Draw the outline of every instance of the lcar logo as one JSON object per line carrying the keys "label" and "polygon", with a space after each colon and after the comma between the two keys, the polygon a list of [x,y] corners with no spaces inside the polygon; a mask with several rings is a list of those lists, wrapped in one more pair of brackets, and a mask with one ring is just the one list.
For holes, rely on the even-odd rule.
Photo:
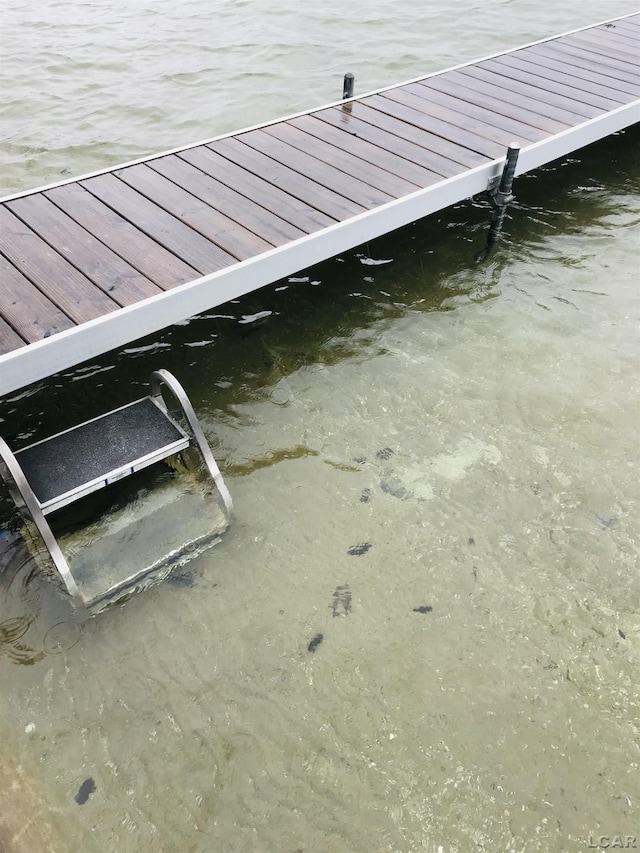
{"label": "lcar logo", "polygon": [[588,847],[592,849],[638,849],[637,837],[629,835],[616,835],[612,836],[602,835],[596,836],[590,835],[588,841]]}

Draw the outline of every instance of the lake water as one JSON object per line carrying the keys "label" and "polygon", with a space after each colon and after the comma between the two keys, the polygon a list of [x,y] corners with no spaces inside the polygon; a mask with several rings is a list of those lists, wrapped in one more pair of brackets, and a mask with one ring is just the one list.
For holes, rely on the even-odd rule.
{"label": "lake water", "polygon": [[[517,181],[505,239],[491,259],[477,264],[489,217],[483,203],[464,203],[187,323],[13,395],[0,403],[0,432],[19,446],[139,396],[151,370],[164,366],[184,382],[235,499],[236,517],[224,541],[166,582],[83,623],[8,530],[15,518],[8,498],[1,497],[0,586],[0,851],[119,853],[375,853],[586,850],[602,836],[640,836],[638,419],[640,170],[637,126]],[[526,0],[298,4],[290,0],[83,2],[4,0],[2,41],[3,141],[0,184],[7,194],[326,103],[340,97],[343,72],[353,71],[359,93],[637,9],[633,3],[595,0],[548,5]]]}

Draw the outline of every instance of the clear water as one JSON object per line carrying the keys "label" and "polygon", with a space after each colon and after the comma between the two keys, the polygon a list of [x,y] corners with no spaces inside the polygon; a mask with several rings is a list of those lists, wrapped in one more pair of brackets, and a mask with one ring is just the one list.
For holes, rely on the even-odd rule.
{"label": "clear water", "polygon": [[[487,263],[474,262],[486,234],[487,211],[480,203],[464,203],[179,327],[14,395],[0,404],[0,431],[22,445],[139,396],[151,370],[163,366],[180,377],[194,404],[235,499],[236,519],[225,540],[168,581],[83,624],[22,545],[3,535],[0,594],[0,851],[222,851],[358,853],[377,851],[580,851],[602,835],[640,835],[638,488],[638,367],[640,175],[637,127],[518,180],[504,243]],[[0,181],[7,194],[334,100],[349,69],[361,92],[636,9],[628,2],[486,2],[326,3],[320,8],[260,0],[202,5],[194,2],[21,3],[5,0],[2,37],[3,146]],[[3,495],[0,516],[6,530],[14,519],[10,503]]]}

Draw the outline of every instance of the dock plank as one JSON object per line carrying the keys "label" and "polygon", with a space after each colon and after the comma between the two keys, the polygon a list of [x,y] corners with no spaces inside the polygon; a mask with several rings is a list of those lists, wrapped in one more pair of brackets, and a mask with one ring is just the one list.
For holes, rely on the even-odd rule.
{"label": "dock plank", "polygon": [[335,219],[312,207],[306,203],[274,186],[253,173],[248,172],[209,147],[206,146],[181,154],[189,162],[250,200],[271,211],[277,216],[295,226],[298,230],[308,234],[335,223]]}
{"label": "dock plank", "polygon": [[462,101],[415,84],[413,87],[409,85],[402,89],[392,90],[382,93],[384,97],[396,102],[428,114],[436,113],[440,117],[446,117],[447,121],[499,143],[503,146],[515,136],[524,141],[535,142],[547,136],[545,132],[499,115],[483,107],[477,107]]}
{"label": "dock plank", "polygon": [[628,18],[618,20],[610,26],[618,32],[622,32],[627,34],[633,38],[638,38],[640,27],[640,18],[637,16],[633,16]]}
{"label": "dock plank", "polygon": [[206,154],[197,148],[177,155],[170,155],[149,161],[147,165],[169,179],[177,183],[193,195],[213,207],[226,209],[232,219],[259,236],[272,246],[277,246],[305,235],[305,232],[286,221],[202,171],[196,164],[206,159]]}
{"label": "dock plank", "polygon": [[274,188],[279,188],[292,197],[296,198],[326,215],[335,221],[339,221],[362,212],[364,208],[358,204],[272,158],[263,153],[258,147],[251,147],[243,142],[243,137],[229,137],[208,145],[210,149],[226,158],[236,165],[271,185]]}
{"label": "dock plank", "polygon": [[552,51],[545,45],[536,45],[527,51],[527,59],[531,58],[543,63],[549,67],[555,67],[566,70],[568,74],[593,81],[614,89],[626,97],[625,103],[629,96],[636,96],[639,86],[638,81],[626,80],[608,69],[599,69],[593,60],[575,53],[560,54],[560,47]]}
{"label": "dock plank", "polygon": [[70,318],[77,323],[83,323],[113,311],[119,307],[117,303],[105,294],[19,219],[5,206],[0,206],[0,250],[29,280]]}
{"label": "dock plank", "polygon": [[416,86],[446,94],[468,103],[477,105],[480,101],[482,106],[508,118],[515,120],[524,125],[543,131],[549,135],[559,132],[571,126],[569,121],[562,121],[540,113],[535,109],[535,105],[521,105],[512,99],[505,99],[504,92],[498,91],[479,81],[468,78],[458,71],[453,71],[444,76],[435,76],[425,81],[417,82]]}
{"label": "dock plank", "polygon": [[198,271],[193,267],[188,265],[136,228],[78,184],[70,183],[45,191],[44,195],[53,202],[71,218],[105,244],[117,248],[117,253],[133,267],[165,291],[198,277]]}
{"label": "dock plank", "polygon": [[0,255],[0,277],[2,284],[0,291],[0,317],[28,344],[73,327],[74,322],[46,297],[2,255]]}
{"label": "dock plank", "polygon": [[599,112],[614,109],[621,104],[621,100],[589,92],[556,78],[547,69],[546,73],[541,73],[528,67],[522,68],[510,56],[503,59],[497,59],[486,62],[481,66],[497,73],[511,81],[518,81],[536,87],[540,93],[548,93],[568,97],[574,102],[590,106],[595,116]]}
{"label": "dock plank", "polygon": [[543,59],[538,55],[526,51],[521,54],[512,54],[497,58],[499,63],[511,68],[518,68],[524,71],[531,71],[536,74],[538,78],[547,78],[554,81],[565,82],[577,91],[598,95],[618,105],[627,103],[628,97],[617,88],[602,85],[602,78],[598,75],[592,75],[587,72],[578,74],[576,68],[572,74],[566,64],[560,63],[549,58]]}
{"label": "dock plank", "polygon": [[5,355],[26,345],[27,342],[20,337],[15,331],[2,317],[0,312],[0,355]]}
{"label": "dock plank", "polygon": [[237,259],[242,260],[264,251],[268,251],[272,246],[260,237],[194,196],[178,185],[144,164],[139,164],[116,172],[116,176],[160,207],[185,223]]}
{"label": "dock plank", "polygon": [[[370,105],[370,97],[362,101],[351,104],[349,110],[337,108],[318,114],[323,120],[353,132],[358,136],[397,154],[441,177],[451,177],[463,170],[484,161],[487,158],[476,151],[466,148],[453,139],[448,140],[432,133],[426,133],[413,124],[376,109]],[[465,135],[462,130],[447,126],[451,136]],[[405,108],[407,115],[411,114]]]}
{"label": "dock plank", "polygon": [[290,121],[264,126],[264,133],[271,135],[298,150],[310,153],[319,161],[336,168],[342,174],[349,175],[381,192],[385,196],[397,198],[415,191],[417,186],[368,161],[364,161],[350,152],[331,144],[296,127]]}
{"label": "dock plank", "polygon": [[566,41],[570,44],[573,43],[585,44],[592,52],[608,57],[623,66],[635,67],[637,60],[637,53],[629,46],[619,41],[617,43],[609,36],[601,32],[594,31],[588,32],[577,33]]}
{"label": "dock plank", "polygon": [[601,55],[595,53],[582,43],[576,42],[564,41],[560,43],[554,43],[552,55],[556,57],[568,56],[586,63],[586,67],[597,71],[606,77],[610,77],[614,80],[631,84],[636,87],[639,75],[625,65],[618,64]]}
{"label": "dock plank", "polygon": [[348,152],[363,162],[378,166],[396,176],[414,185],[416,189],[434,184],[439,180],[439,176],[399,156],[394,152],[371,143],[361,136],[357,136],[355,131],[348,130],[323,121],[319,116],[311,114],[298,117],[290,120],[291,125],[334,146],[339,149]]}
{"label": "dock plank", "polygon": [[[440,165],[437,170],[428,164],[431,160],[427,149],[358,118],[360,111],[355,116],[352,110],[335,108],[311,114],[311,118],[341,134],[344,145],[348,144],[346,138],[352,137],[356,144],[356,149],[364,142],[378,149],[377,158],[380,162],[380,152],[385,151],[394,160],[405,177],[411,176],[423,186],[427,186],[451,175],[451,167],[444,168],[444,175]],[[459,166],[459,171],[464,168]]]}
{"label": "dock plank", "polygon": [[203,274],[224,268],[236,261],[233,257],[200,235],[180,220],[166,212],[127,185],[112,174],[104,174],[79,182],[82,186],[147,235]]}
{"label": "dock plank", "polygon": [[[363,104],[388,114],[416,129],[424,140],[424,132],[438,140],[444,139],[447,144],[448,160],[469,168],[479,164],[488,158],[498,157],[504,150],[504,139],[493,140],[494,131],[488,127],[490,135],[484,135],[483,129],[477,125],[473,130],[451,121],[445,121],[442,117],[435,114],[439,108],[431,109],[424,103],[401,103],[394,99],[381,95],[377,95],[366,99]],[[390,130],[394,125],[388,124],[386,128]],[[456,174],[457,168],[451,173]]]}
{"label": "dock plank", "polygon": [[546,91],[544,92],[530,84],[520,82],[512,78],[508,78],[483,64],[466,70],[462,73],[469,78],[487,83],[494,90],[501,90],[509,93],[510,98],[516,96],[522,104],[530,104],[541,113],[567,121],[571,124],[578,124],[598,115],[602,110],[569,98]]}
{"label": "dock plank", "polygon": [[310,207],[298,198],[276,188],[256,175],[241,168],[212,149],[206,146],[181,153],[180,157],[226,187],[245,199],[245,204],[252,203],[275,216],[278,221],[295,229],[295,233],[299,235],[312,234],[336,221],[320,211]]}
{"label": "dock plank", "polygon": [[[617,26],[613,26],[605,30],[607,33],[612,45],[619,45],[632,54],[632,56],[636,56],[638,44],[638,35],[637,30],[633,34],[624,29]],[[595,30],[600,33],[603,30]]]}
{"label": "dock plank", "polygon": [[[355,118],[372,126],[375,130],[382,131],[386,140],[393,136],[423,150],[418,163],[445,177],[451,177],[465,170],[493,158],[487,151],[492,150],[498,151],[499,147],[490,140],[475,138],[458,126],[444,123],[433,117],[424,115],[410,107],[403,106],[378,96],[372,96],[355,105],[352,114]],[[409,149],[403,148],[404,155],[409,157]],[[432,125],[431,131],[420,125]]]}
{"label": "dock plank", "polygon": [[355,203],[359,209],[368,209],[391,200],[393,196],[383,192],[347,173],[336,168],[331,161],[327,162],[316,157],[308,147],[304,150],[297,149],[270,134],[264,129],[250,131],[238,137],[239,140],[276,161],[310,178],[317,183]]}
{"label": "dock plank", "polygon": [[41,193],[24,197],[8,203],[7,207],[34,231],[51,245],[85,276],[122,307],[161,293],[159,287],[147,279],[69,217]]}

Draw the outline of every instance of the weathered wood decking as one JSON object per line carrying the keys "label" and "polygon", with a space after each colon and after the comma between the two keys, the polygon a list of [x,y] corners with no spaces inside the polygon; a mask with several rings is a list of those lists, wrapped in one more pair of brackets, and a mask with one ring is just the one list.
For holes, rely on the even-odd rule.
{"label": "weathered wood decking", "polygon": [[522,147],[517,173],[528,171],[640,120],[640,13],[534,44],[352,100],[110,170],[2,200],[0,208],[0,396],[238,296],[484,190],[500,169],[507,145],[515,139]]}

